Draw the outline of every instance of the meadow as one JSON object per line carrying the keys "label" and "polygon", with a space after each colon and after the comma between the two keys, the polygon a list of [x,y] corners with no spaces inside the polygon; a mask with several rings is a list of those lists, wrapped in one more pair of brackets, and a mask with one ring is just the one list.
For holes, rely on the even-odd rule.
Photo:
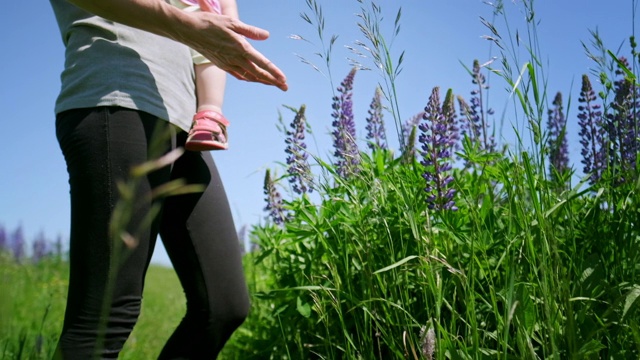
{"label": "meadow", "polygon": [[[4,256],[0,262],[0,279],[4,289],[0,298],[0,359],[51,359],[62,325],[68,280],[68,264],[60,258],[49,256],[34,264],[29,260],[19,263],[8,256]],[[151,266],[147,275],[147,284],[144,293],[144,306],[137,325],[129,339],[121,355],[120,359],[153,359],[157,357],[163,345],[179,322],[184,314],[185,310],[184,296],[180,289],[180,285],[173,269],[160,266]]]}
{"label": "meadow", "polygon": [[[401,102],[395,88],[403,54],[389,47],[400,28],[401,13],[387,15],[393,29],[390,35],[380,33],[383,8],[363,0],[357,24],[368,41],[359,45],[383,78],[378,89],[365,89],[374,93],[366,119],[355,119],[352,107],[353,81],[365,65],[356,64],[335,89],[332,110],[332,153],[327,159],[307,150],[308,132],[304,105],[290,107],[280,120],[286,137],[284,162],[265,173],[264,189],[268,221],[252,226],[249,236],[255,247],[244,257],[253,305],[250,316],[227,345],[220,359],[640,359],[640,181],[638,164],[640,95],[637,78],[638,55],[634,36],[629,39],[627,55],[610,51],[595,32],[587,50],[598,72],[582,76],[580,97],[571,103],[560,94],[547,89],[536,41],[536,20],[532,0],[521,3],[529,28],[520,41],[527,54],[522,59],[497,22],[508,18],[498,0],[492,19],[485,24],[496,46],[496,61],[482,64],[478,60],[461,69],[469,74],[469,89],[432,88],[424,109],[407,120],[398,117]],[[7,358],[48,358],[59,330],[66,282],[66,263],[59,255],[28,264],[6,250],[2,257],[0,280],[12,290],[0,297],[0,353]],[[140,322],[122,354],[123,359],[152,359],[185,310],[176,277],[169,268],[151,267]],[[487,100],[489,76],[502,82],[517,108],[516,146],[501,144],[496,124],[513,115],[491,109]],[[314,0],[306,0],[305,22],[319,31],[321,66],[331,67],[330,52],[335,39],[324,37],[322,7]],[[581,154],[570,164],[566,122],[578,122]],[[356,127],[365,125],[366,138],[358,139]]]}

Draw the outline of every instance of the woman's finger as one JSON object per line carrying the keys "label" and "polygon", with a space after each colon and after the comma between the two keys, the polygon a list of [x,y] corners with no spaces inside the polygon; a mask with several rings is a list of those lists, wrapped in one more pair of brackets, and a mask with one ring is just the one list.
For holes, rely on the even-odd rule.
{"label": "woman's finger", "polygon": [[276,85],[286,85],[287,80],[285,74],[272,62],[263,55],[255,50],[247,53],[247,59],[253,66],[252,72],[257,76],[265,78],[270,78],[275,80]]}
{"label": "woman's finger", "polygon": [[243,48],[244,54],[241,55],[241,58],[236,58],[229,56],[217,59],[228,66],[222,68],[231,74],[235,77],[241,80],[254,81],[270,85],[274,85],[284,91],[288,89],[286,82],[286,77],[280,69],[243,39],[244,44]]}
{"label": "woman's finger", "polygon": [[[236,33],[250,39],[255,40],[265,40],[270,36],[269,31],[252,25],[247,24],[237,19],[233,19],[235,20],[230,24],[230,29]],[[203,1],[205,0],[198,0]]]}
{"label": "woman's finger", "polygon": [[249,61],[247,65],[248,71],[245,77],[254,81],[265,83],[278,87],[285,92],[288,88],[285,75],[272,63],[268,60],[266,60],[267,64],[267,68],[261,67],[257,64],[253,62]]}

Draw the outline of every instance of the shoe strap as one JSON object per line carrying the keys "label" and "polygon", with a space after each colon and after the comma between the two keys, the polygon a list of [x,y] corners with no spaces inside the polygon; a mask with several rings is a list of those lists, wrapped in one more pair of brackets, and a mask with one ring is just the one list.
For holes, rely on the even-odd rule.
{"label": "shoe strap", "polygon": [[218,112],[210,110],[206,110],[198,112],[197,112],[194,116],[193,120],[195,121],[204,119],[214,121],[223,126],[228,127],[230,124],[228,120],[221,114]]}

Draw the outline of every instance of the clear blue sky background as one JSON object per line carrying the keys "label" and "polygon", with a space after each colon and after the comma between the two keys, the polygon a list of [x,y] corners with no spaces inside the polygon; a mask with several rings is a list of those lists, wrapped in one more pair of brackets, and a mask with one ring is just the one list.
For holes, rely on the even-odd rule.
{"label": "clear blue sky background", "polygon": [[[59,88],[59,76],[63,62],[63,47],[51,8],[47,2],[7,1],[0,13],[0,35],[2,47],[0,60],[0,224],[11,231],[21,224],[29,241],[42,230],[50,239],[60,235],[66,240],[69,232],[69,200],[66,168],[55,137],[53,105]],[[303,0],[238,0],[241,17],[245,22],[268,29],[271,33],[270,40],[254,45],[283,69],[289,77],[290,90],[285,93],[274,88],[232,80],[228,82],[225,112],[230,121],[230,151],[213,153],[226,186],[237,226],[257,224],[264,219],[262,185],[265,169],[277,167],[277,162],[284,161],[284,135],[276,129],[279,109],[288,125],[293,114],[281,105],[307,105],[307,118],[314,130],[317,144],[309,144],[311,150],[327,159],[330,152],[331,99],[332,93],[329,81],[300,60],[295,54],[306,57],[324,69],[322,61],[313,54],[320,49],[315,29],[302,20],[298,14],[308,10]],[[453,88],[456,93],[468,97],[472,86],[460,62],[469,66],[476,57],[482,62],[497,54],[482,37],[490,32],[480,23],[479,16],[491,19],[492,9],[480,0],[409,0],[401,1],[379,0],[385,15],[383,31],[388,37],[398,7],[402,6],[401,32],[392,47],[396,57],[402,50],[406,51],[403,70],[397,82],[402,119],[406,119],[424,109],[432,87]],[[574,163],[579,167],[576,110],[581,75],[589,72],[594,65],[585,55],[580,42],[590,42],[589,30],[598,28],[605,44],[615,52],[623,44],[623,53],[629,53],[627,40],[632,31],[632,0],[587,1],[583,0],[536,1],[539,36],[550,97],[558,91],[573,99],[569,114],[570,149]],[[336,87],[351,67],[346,58],[352,56],[344,45],[353,46],[355,40],[365,40],[356,26],[360,4],[355,0],[318,0],[325,12],[327,37],[338,35],[331,66]],[[354,88],[354,106],[359,136],[364,139],[366,111],[380,76],[376,71],[361,71],[356,76]],[[520,1],[505,0],[512,33],[517,31],[524,37],[526,31]],[[505,105],[505,83],[493,76],[491,99],[496,100],[490,105],[500,114]],[[154,257],[155,262],[169,264],[164,251],[160,246]],[[396,137],[391,118],[387,115],[387,131],[390,138]],[[300,34],[316,45],[290,39],[290,34]],[[506,135],[502,142],[514,143],[514,139]],[[370,59],[362,59],[363,64],[371,66]],[[498,28],[505,37],[506,28]],[[527,59],[522,48],[522,62]],[[507,110],[507,125],[511,112]]]}

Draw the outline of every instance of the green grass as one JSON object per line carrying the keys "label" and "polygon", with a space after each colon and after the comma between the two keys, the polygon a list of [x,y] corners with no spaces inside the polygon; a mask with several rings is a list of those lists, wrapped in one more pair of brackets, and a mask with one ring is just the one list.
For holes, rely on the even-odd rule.
{"label": "green grass", "polygon": [[173,269],[160,266],[150,266],[146,279],[142,310],[139,320],[124,348],[120,358],[133,360],[142,359],[156,359],[164,344],[180,321],[185,312],[185,300],[180,283]]}
{"label": "green grass", "polygon": [[[3,289],[0,295],[0,359],[50,359],[55,347],[62,325],[68,281],[68,267],[66,263],[54,260],[46,260],[36,264],[17,264],[4,256],[0,262],[0,279]],[[175,272],[170,268],[152,265],[148,270],[141,315],[134,330],[126,344],[121,355],[120,359],[152,359],[156,358],[175,327],[177,326],[185,312],[184,296]]]}
{"label": "green grass", "polygon": [[49,359],[53,353],[61,328],[64,311],[67,285],[66,264],[55,260],[45,260],[37,264],[28,264],[20,265],[15,263],[5,255],[0,253],[0,279],[3,289],[0,295],[0,359]]}

